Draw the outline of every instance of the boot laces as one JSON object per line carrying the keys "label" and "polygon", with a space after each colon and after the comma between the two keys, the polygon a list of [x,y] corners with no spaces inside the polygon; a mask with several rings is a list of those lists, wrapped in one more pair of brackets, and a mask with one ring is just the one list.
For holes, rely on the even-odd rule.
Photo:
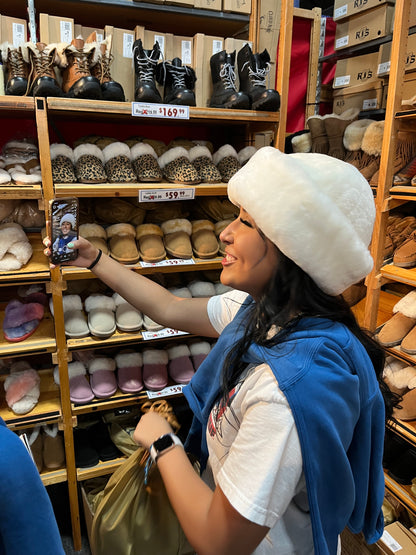
{"label": "boot laces", "polygon": [[233,89],[235,92],[236,90],[235,84],[236,76],[233,66],[229,63],[224,63],[223,67],[221,69],[219,74],[224,84],[227,89]]}
{"label": "boot laces", "polygon": [[186,70],[187,69],[181,68],[175,68],[171,67],[170,72],[173,78],[174,86],[176,88],[186,88],[185,78]]}
{"label": "boot laces", "polygon": [[266,77],[270,71],[270,64],[271,63],[267,62],[265,68],[259,68],[256,63],[256,70],[253,70],[250,66],[248,60],[243,66],[243,70],[248,64],[248,72],[254,86],[266,87]]}
{"label": "boot laces", "polygon": [[35,69],[37,74],[43,74],[52,72],[53,61],[53,57],[49,54],[44,51],[41,51],[38,56],[33,56],[32,58]]}
{"label": "boot laces", "polygon": [[145,53],[143,59],[138,56],[136,58],[138,65],[139,73],[141,81],[149,82],[153,82],[153,70],[157,63],[157,60],[154,60]]}
{"label": "boot laces", "polygon": [[22,55],[20,51],[14,50],[10,51],[9,61],[11,69],[11,73],[16,77],[21,77],[25,78],[26,76],[25,67],[25,63]]}
{"label": "boot laces", "polygon": [[89,54],[81,51],[78,51],[74,53],[74,58],[76,58],[77,62],[75,70],[76,73],[89,73]]}
{"label": "boot laces", "polygon": [[111,54],[108,56],[101,56],[99,61],[95,67],[96,75],[97,78],[100,82],[104,80],[111,80],[110,67],[113,59],[113,55]]}

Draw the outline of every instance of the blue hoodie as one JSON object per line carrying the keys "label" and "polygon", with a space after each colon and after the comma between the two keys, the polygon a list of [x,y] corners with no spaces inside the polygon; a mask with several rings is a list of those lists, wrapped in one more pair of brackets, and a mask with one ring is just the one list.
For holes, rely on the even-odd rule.
{"label": "blue hoodie", "polygon": [[[292,333],[280,344],[268,349],[252,344],[244,358],[245,362],[257,365],[267,363],[272,370],[292,410],[300,442],[312,525],[315,554],[320,555],[337,553],[338,536],[347,525],[354,533],[363,532],[368,544],[377,541],[383,532],[383,517],[381,509],[384,496],[384,477],[382,463],[385,423],[384,404],[374,369],[365,349],[359,341],[344,325],[321,318],[302,318]],[[185,447],[200,456],[202,466],[205,466],[208,454],[205,432],[209,414],[220,393],[221,374],[226,354],[243,334],[245,315],[252,301],[248,299],[242,306],[235,318],[223,331],[214,347],[184,391],[194,415],[192,425]]]}

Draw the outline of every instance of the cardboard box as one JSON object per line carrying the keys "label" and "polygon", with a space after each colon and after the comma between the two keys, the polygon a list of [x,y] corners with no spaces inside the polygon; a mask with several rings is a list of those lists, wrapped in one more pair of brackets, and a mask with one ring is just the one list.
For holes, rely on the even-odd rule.
{"label": "cardboard box", "polygon": [[27,28],[27,24],[25,20],[12,17],[4,16],[0,15],[0,43],[4,43],[7,42],[11,44],[15,47],[19,46],[28,41]]}
{"label": "cardboard box", "polygon": [[113,80],[121,84],[124,90],[126,102],[130,102],[134,101],[135,78],[133,63],[133,46],[135,39],[135,32],[133,31],[116,28],[112,26],[105,26],[104,32],[105,38],[112,34],[112,49],[113,61],[111,67],[111,75]]}
{"label": "cardboard box", "polygon": [[223,50],[223,43],[224,39],[222,37],[210,36],[199,33],[194,36],[193,46],[195,65],[195,70],[197,79],[195,85],[196,107],[207,107],[213,92],[210,64],[210,59],[212,55]]}
{"label": "cardboard box", "polygon": [[92,546],[91,536],[92,528],[92,524],[94,515],[91,507],[88,501],[87,495],[84,487],[81,482],[81,492],[83,508],[84,515],[88,538],[90,546]]}
{"label": "cardboard box", "polygon": [[221,11],[222,9],[222,0],[194,0],[194,7],[200,9],[205,9]]}
{"label": "cardboard box", "polygon": [[261,148],[265,146],[273,146],[273,142],[275,137],[273,131],[265,131],[263,132],[255,133],[254,138],[254,145],[257,149]]}
{"label": "cardboard box", "polygon": [[393,27],[394,7],[390,4],[384,4],[380,6],[366,11],[361,14],[351,17],[337,24],[335,35],[335,50],[353,46],[357,44],[361,44],[372,40],[380,38],[392,32]]}
{"label": "cardboard box", "polygon": [[95,28],[89,27],[85,27],[75,23],[74,28],[74,36],[77,37],[81,36],[84,40],[88,40],[86,39],[94,32],[98,33],[97,34],[97,42],[101,43],[104,39],[104,29]]}
{"label": "cardboard box", "polygon": [[395,0],[335,0],[334,5],[333,17],[334,21],[343,20],[351,16],[356,15],[365,11],[386,3],[393,4],[395,3]]}
{"label": "cardboard box", "polygon": [[357,108],[361,111],[377,110],[382,108],[383,96],[383,85],[379,79],[378,81],[335,90],[333,92],[333,113],[340,114],[349,108]]}
{"label": "cardboard box", "polygon": [[183,65],[188,65],[194,68],[193,42],[193,37],[177,36],[173,35],[172,52],[172,59],[176,57],[181,59]]}
{"label": "cardboard box", "polygon": [[409,26],[410,27],[416,26],[416,0],[412,0],[411,3],[410,9]]}
{"label": "cardboard box", "polygon": [[[392,43],[388,42],[380,46],[379,53],[379,57],[378,61],[377,72],[378,76],[384,76],[389,74],[390,70],[391,49]],[[416,71],[416,33],[408,36],[407,50],[405,56],[405,72]]]}
{"label": "cardboard box", "polygon": [[398,552],[401,555],[414,555],[416,552],[416,536],[406,528],[400,522],[396,521],[384,528],[383,534],[377,544],[381,549],[381,553],[388,555],[396,555]]}
{"label": "cardboard box", "polygon": [[58,43],[65,43],[70,44],[74,38],[74,19],[65,17],[47,15],[49,14],[39,13],[39,35],[40,41],[47,44]]}
{"label": "cardboard box", "polygon": [[378,81],[377,71],[378,57],[378,52],[374,52],[365,55],[342,59],[337,61],[333,85],[334,89],[353,86],[365,83],[374,82]]}
{"label": "cardboard box", "polygon": [[277,67],[276,66],[277,50],[280,27],[280,22],[281,0],[261,0],[259,11],[259,53],[266,49],[271,57],[271,67],[269,77],[269,84],[270,88],[275,88]]}
{"label": "cardboard box", "polygon": [[157,41],[159,45],[161,52],[160,61],[164,60],[168,60],[172,59],[173,47],[173,34],[169,33],[163,33],[155,31],[145,30],[144,33],[144,38],[143,45],[145,49],[151,50],[156,42]]}
{"label": "cardboard box", "polygon": [[353,534],[347,527],[341,534],[341,551],[342,555],[376,555],[381,553],[380,548],[375,544],[366,544],[363,534]]}
{"label": "cardboard box", "polygon": [[225,12],[229,12],[245,14],[251,14],[251,0],[223,0],[222,10]]}
{"label": "cardboard box", "polygon": [[[412,72],[410,73],[406,73],[404,80],[402,84],[402,95],[401,99],[404,100],[410,99],[416,95],[416,72]],[[387,105],[387,101],[388,87],[389,82],[388,77],[380,78],[380,80],[383,84],[383,91],[382,108],[385,109]]]}
{"label": "cardboard box", "polygon": [[193,8],[194,6],[194,0],[165,0],[165,4],[182,6],[187,7]]}

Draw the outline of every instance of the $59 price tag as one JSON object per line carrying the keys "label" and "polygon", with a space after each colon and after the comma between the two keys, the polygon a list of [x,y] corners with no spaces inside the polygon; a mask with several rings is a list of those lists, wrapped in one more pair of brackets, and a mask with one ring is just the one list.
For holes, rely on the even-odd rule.
{"label": "$59 price tag", "polygon": [[156,189],[152,190],[148,189],[142,190],[139,191],[139,202],[162,202],[180,200],[191,200],[195,198],[195,187],[188,187],[186,188],[164,189]]}

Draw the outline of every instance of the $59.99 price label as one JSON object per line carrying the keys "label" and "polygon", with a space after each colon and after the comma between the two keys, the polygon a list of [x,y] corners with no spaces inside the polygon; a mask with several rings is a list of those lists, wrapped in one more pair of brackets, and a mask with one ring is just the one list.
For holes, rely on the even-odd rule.
{"label": "$59.99 price label", "polygon": [[139,191],[139,202],[162,202],[180,200],[191,200],[195,198],[195,187],[188,187],[186,188],[164,189],[145,189]]}
{"label": "$59.99 price label", "polygon": [[139,117],[151,117],[173,119],[189,119],[189,106],[162,104],[149,104],[137,102],[132,102],[132,115]]}

